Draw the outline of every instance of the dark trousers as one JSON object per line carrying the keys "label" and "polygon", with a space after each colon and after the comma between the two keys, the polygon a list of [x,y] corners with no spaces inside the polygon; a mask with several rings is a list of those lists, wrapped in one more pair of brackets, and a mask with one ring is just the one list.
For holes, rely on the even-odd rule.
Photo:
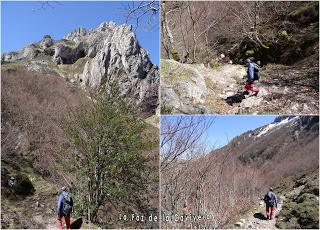
{"label": "dark trousers", "polygon": [[[57,218],[58,229],[61,230],[63,229],[62,218],[63,216],[58,215]],[[70,215],[66,216],[64,216],[64,217],[66,224],[66,228],[69,229],[70,229]]]}

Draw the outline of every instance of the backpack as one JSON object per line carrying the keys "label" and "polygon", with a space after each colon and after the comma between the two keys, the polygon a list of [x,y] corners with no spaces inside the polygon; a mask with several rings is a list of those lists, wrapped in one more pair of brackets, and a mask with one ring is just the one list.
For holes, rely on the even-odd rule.
{"label": "backpack", "polygon": [[260,75],[259,70],[260,72],[260,66],[258,64],[254,63],[253,62],[254,71],[254,75],[253,80],[259,80],[260,79]]}
{"label": "backpack", "polygon": [[63,197],[62,204],[62,213],[65,217],[66,216],[70,215],[72,211],[73,203],[71,196],[68,194],[67,194]]}
{"label": "backpack", "polygon": [[268,192],[265,196],[264,198],[264,202],[265,202],[267,206],[272,207],[276,206],[275,205],[275,201],[274,198],[273,198],[271,193]]}

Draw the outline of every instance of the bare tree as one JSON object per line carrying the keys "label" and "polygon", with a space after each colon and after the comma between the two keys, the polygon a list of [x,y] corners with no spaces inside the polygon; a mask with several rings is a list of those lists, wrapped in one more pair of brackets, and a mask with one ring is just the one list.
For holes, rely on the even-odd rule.
{"label": "bare tree", "polygon": [[38,7],[39,8],[31,9],[34,11],[41,10],[54,9],[56,5],[62,5],[62,3],[58,1],[54,1],[52,0],[50,1],[37,1]]}
{"label": "bare tree", "polygon": [[208,117],[182,116],[177,117],[162,117],[161,122],[160,146],[161,150],[161,161],[160,170],[162,171],[169,167],[171,163],[181,158],[187,159],[188,154],[192,154],[197,148],[201,142],[206,130],[213,124],[215,117],[207,116]]}
{"label": "bare tree", "polygon": [[155,27],[153,26],[158,26],[158,17],[154,17],[159,14],[160,8],[160,4],[158,0],[154,0],[150,1],[139,1],[141,2],[134,1],[130,2],[123,6],[125,13],[126,23],[134,22],[133,23],[136,30],[140,25],[141,27],[141,21],[145,19],[147,21],[143,24],[148,27],[150,28],[148,29]]}

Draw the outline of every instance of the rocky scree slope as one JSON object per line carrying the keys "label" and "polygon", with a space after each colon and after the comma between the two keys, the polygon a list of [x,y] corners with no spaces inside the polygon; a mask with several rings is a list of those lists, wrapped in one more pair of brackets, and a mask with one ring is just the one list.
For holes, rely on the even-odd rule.
{"label": "rocky scree slope", "polygon": [[140,45],[130,25],[118,25],[112,22],[102,22],[98,28],[87,30],[82,27],[68,34],[62,40],[54,40],[48,35],[44,36],[39,42],[26,46],[21,51],[7,53],[2,55],[1,60],[4,69],[21,68],[25,67],[29,70],[45,73],[55,72],[64,77],[73,83],[78,84],[88,89],[98,89],[107,84],[113,81],[117,82],[123,95],[133,100],[141,109],[147,115],[154,113],[158,105],[158,92],[159,78],[158,67],[151,62],[147,52]]}

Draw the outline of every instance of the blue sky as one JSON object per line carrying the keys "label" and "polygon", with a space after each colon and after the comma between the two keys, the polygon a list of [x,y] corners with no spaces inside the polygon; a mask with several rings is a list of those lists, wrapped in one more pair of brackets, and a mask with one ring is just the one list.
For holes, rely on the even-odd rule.
{"label": "blue sky", "polygon": [[[207,131],[204,135],[206,138],[206,142],[209,148],[215,146],[215,148],[221,147],[228,143],[228,137],[229,140],[249,130],[253,130],[259,127],[263,126],[272,122],[278,116],[266,115],[260,115],[256,116],[252,115],[244,116],[238,115],[232,116],[229,115],[225,116],[214,116],[215,120],[213,124]],[[167,117],[162,116],[161,119],[170,119],[170,122],[174,122],[177,116],[165,116]]]}
{"label": "blue sky", "polygon": [[[71,2],[55,1],[50,4],[52,7],[48,6],[42,10],[39,1],[29,2],[5,2],[1,1],[1,52],[17,51],[26,45],[39,41],[44,35],[49,34],[55,39],[60,39],[66,34],[81,26],[88,28],[96,28],[102,21],[112,21],[122,25],[125,21],[125,12],[124,7],[129,2]],[[157,14],[152,21],[156,24],[151,28],[148,26],[141,26],[137,29],[136,33],[141,46],[148,51],[151,59],[153,63],[159,65],[159,15]],[[143,18],[140,25],[146,25],[147,18]]]}

